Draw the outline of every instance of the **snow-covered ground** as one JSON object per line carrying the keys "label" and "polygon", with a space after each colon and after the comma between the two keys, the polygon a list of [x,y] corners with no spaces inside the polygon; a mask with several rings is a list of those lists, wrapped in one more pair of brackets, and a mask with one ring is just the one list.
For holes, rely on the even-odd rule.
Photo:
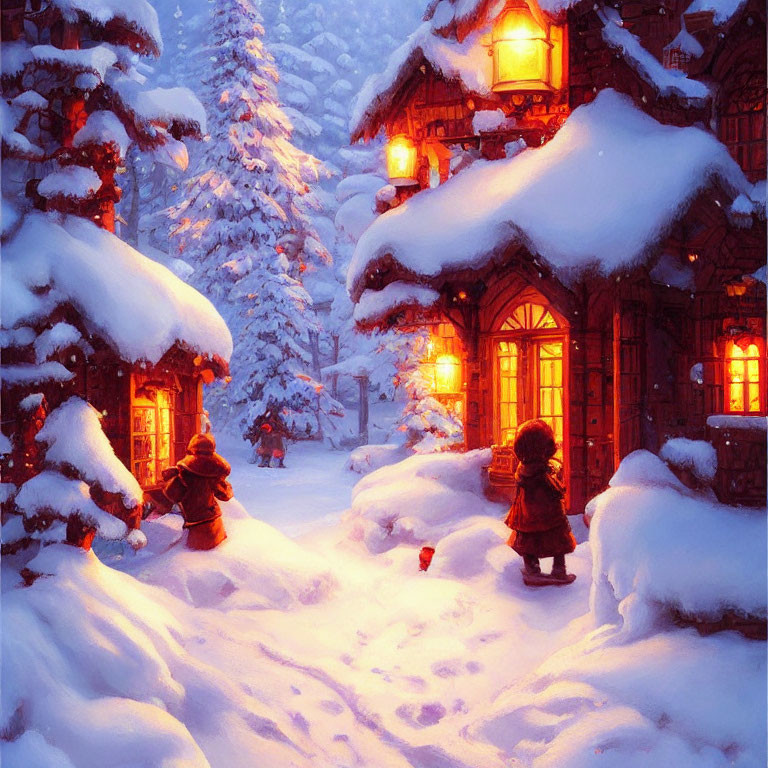
{"label": "snow-covered ground", "polygon": [[[639,635],[623,633],[619,620],[599,626],[590,607],[593,562],[589,542],[581,543],[567,564],[579,577],[572,586],[539,590],[522,586],[517,555],[505,545],[504,507],[483,500],[479,471],[486,454],[418,456],[367,475],[351,495],[359,475],[344,469],[349,455],[310,442],[289,446],[285,469],[262,469],[247,463],[248,447],[225,438],[219,446],[233,464],[232,481],[238,500],[224,505],[229,539],[213,552],[192,552],[181,546],[181,518],[171,515],[144,524],[149,546],[135,554],[93,556],[63,545],[49,546],[31,567],[55,575],[18,590],[4,577],[3,621],[17,630],[4,635],[4,721],[3,764],[13,768],[60,768],[290,766],[405,768],[648,766],[757,768],[765,764],[765,645],[731,633],[702,638],[695,631],[647,621]],[[615,503],[623,504],[638,473],[626,472],[596,511],[594,524],[616,538]],[[419,545],[430,538],[438,547],[429,572],[418,571]],[[617,572],[608,548],[603,556],[602,604]],[[617,601],[633,591],[621,569]],[[362,534],[364,521],[382,528],[374,538]],[[669,478],[664,494],[688,494]],[[666,480],[658,466],[655,481]]]}

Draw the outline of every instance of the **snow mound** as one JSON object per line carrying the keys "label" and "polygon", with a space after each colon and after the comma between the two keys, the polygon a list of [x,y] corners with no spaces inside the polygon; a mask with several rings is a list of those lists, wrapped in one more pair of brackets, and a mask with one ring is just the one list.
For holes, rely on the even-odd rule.
{"label": "snow mound", "polygon": [[[180,518],[175,516],[155,522],[145,523],[143,527],[150,543],[145,557],[138,557],[131,569],[142,582],[161,586],[175,596],[192,606],[214,608],[224,611],[236,609],[251,610],[288,610],[298,605],[314,605],[327,599],[336,587],[336,580],[328,563],[321,557],[309,553],[270,525],[249,517],[236,501],[221,504],[228,538],[214,550],[203,552],[188,550],[183,544]],[[168,549],[163,553],[157,553],[157,545]]]}
{"label": "snow mound", "polygon": [[661,459],[671,466],[682,469],[690,470],[697,479],[706,484],[710,484],[714,481],[717,470],[717,451],[709,442],[684,438],[674,438],[666,441],[658,455]]}
{"label": "snow mound", "polygon": [[378,469],[361,480],[353,489],[351,509],[346,513],[344,520],[348,526],[350,538],[364,542],[371,552],[380,553],[402,544],[418,545],[435,543],[451,533],[467,525],[467,520],[480,514],[500,518],[503,514],[503,508],[486,500],[483,495],[483,467],[490,463],[490,449],[459,454],[452,453],[413,456],[394,465]]}
{"label": "snow mound", "polygon": [[520,560],[514,551],[506,544],[510,531],[502,521],[479,517],[469,519],[467,526],[451,533],[440,540],[431,571],[436,576],[465,580],[485,573],[489,568],[500,573],[511,563]]}
{"label": "snow mound", "polygon": [[79,166],[66,166],[45,176],[38,185],[37,190],[39,194],[47,198],[60,197],[68,197],[80,199],[87,199],[98,191],[102,183],[98,175],[92,169]]}
{"label": "snow mound", "polygon": [[574,638],[574,642],[542,664],[525,682],[506,689],[469,731],[471,737],[486,739],[496,746],[508,765],[524,765],[539,768],[647,768],[651,766],[674,766],[678,768],[755,768],[766,764],[765,729],[766,663],[764,644],[744,639],[731,633],[702,638],[692,630],[663,633],[626,645],[616,645],[601,637]]}
{"label": "snow mound", "polygon": [[347,465],[348,469],[359,474],[364,475],[381,468],[398,462],[408,457],[408,451],[402,445],[392,444],[384,444],[378,445],[370,444],[357,447],[351,452]]}
{"label": "snow mound", "polygon": [[[167,593],[102,564],[93,553],[57,543],[42,550],[28,567],[51,576],[38,578],[29,588],[8,588],[3,595],[3,621],[15,631],[2,633],[3,675],[2,697],[3,765],[33,766],[31,755],[48,768],[123,768],[127,765],[173,768],[208,768],[212,765],[237,765],[243,754],[256,754],[261,765],[295,765],[294,757],[308,748],[307,737],[278,700],[288,685],[278,685],[273,664],[262,659],[258,634],[250,632],[250,646],[239,645],[226,632],[220,617],[190,608]],[[239,678],[218,668],[247,647],[253,653],[248,672]]]}
{"label": "snow mound", "polygon": [[[114,345],[124,360],[157,362],[175,343],[180,342],[199,353],[228,360],[232,349],[232,339],[225,323],[208,300],[161,265],[148,259],[118,238],[84,219],[34,212],[27,215],[15,236],[3,249],[2,272],[2,326],[9,329],[24,323],[33,323],[50,314],[53,306],[70,302],[79,310],[90,332],[100,335]],[[26,372],[19,370],[17,378]]]}
{"label": "snow mound", "polygon": [[665,126],[641,111],[626,97],[606,88],[592,103],[578,107],[551,141],[541,147],[526,149],[510,159],[479,161],[437,188],[424,191],[376,219],[360,238],[348,271],[347,287],[356,299],[364,290],[366,273],[381,259],[389,257],[417,276],[429,278],[447,271],[482,267],[517,242],[532,253],[540,255],[565,283],[589,268],[606,275],[638,263],[684,211],[715,180],[719,180],[733,197],[752,188],[725,147],[711,134],[699,128]]}
{"label": "snow mound", "polygon": [[609,489],[592,501],[590,535],[593,557],[593,583],[590,601],[596,624],[616,624],[627,637],[639,637],[651,630],[664,613],[675,610],[685,615],[718,618],[726,611],[762,617],[766,615],[766,598],[764,578],[755,576],[766,572],[766,510],[748,511],[719,504],[708,496],[691,492],[680,483],[668,481],[672,474],[659,458],[645,451],[635,451],[622,464],[629,464],[618,481],[615,476]]}

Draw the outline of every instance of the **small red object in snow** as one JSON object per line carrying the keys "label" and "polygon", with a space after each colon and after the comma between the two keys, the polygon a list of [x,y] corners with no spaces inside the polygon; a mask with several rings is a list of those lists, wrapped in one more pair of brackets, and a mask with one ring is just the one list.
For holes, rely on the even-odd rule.
{"label": "small red object in snow", "polygon": [[421,571],[427,571],[431,563],[435,551],[434,547],[426,546],[421,549],[419,556],[419,566]]}

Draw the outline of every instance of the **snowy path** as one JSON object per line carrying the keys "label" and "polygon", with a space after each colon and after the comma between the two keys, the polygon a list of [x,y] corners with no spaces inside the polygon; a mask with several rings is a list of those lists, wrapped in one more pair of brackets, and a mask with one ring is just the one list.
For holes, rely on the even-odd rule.
{"label": "snowy path", "polygon": [[345,468],[349,453],[329,450],[322,443],[307,441],[288,445],[284,468],[262,468],[247,462],[251,452],[250,444],[236,437],[224,436],[219,440],[219,449],[232,465],[231,481],[236,497],[252,516],[270,524],[290,536],[299,536],[321,525],[331,525],[338,521],[340,515],[349,505],[350,493],[360,476]]}
{"label": "snowy path", "polygon": [[[135,765],[204,768],[532,768],[647,768],[652,765],[686,768],[754,768],[765,764],[762,713],[749,702],[765,701],[764,646],[727,633],[707,639],[675,628],[635,639],[619,638],[615,625],[596,628],[589,607],[592,561],[589,543],[581,544],[567,562],[579,579],[568,588],[535,590],[521,584],[518,558],[504,543],[503,510],[463,487],[472,456],[447,458],[447,474],[440,476],[438,462],[409,460],[404,498],[373,484],[386,514],[401,498],[400,511],[412,515],[426,507],[444,514],[454,495],[469,516],[454,533],[440,540],[429,572],[418,571],[418,547],[404,543],[375,556],[355,537],[352,518],[342,516],[357,476],[343,468],[347,457],[308,443],[290,447],[288,470],[262,470],[247,463],[247,446],[224,442],[220,446],[232,463],[235,490],[251,514],[234,501],[224,505],[228,539],[216,550],[195,553],[182,546],[181,519],[176,514],[145,523],[149,546],[134,556],[106,558],[110,566],[69,546],[45,548],[39,568],[54,575],[19,591],[4,583],[4,621],[27,628],[6,638],[5,658],[14,660],[5,689],[32,692],[23,706],[26,734],[12,743],[19,754],[42,747],[65,751],[72,762],[56,762],[57,750],[39,765],[84,768],[123,768],[127,752]],[[398,467],[386,473],[398,492]]]}

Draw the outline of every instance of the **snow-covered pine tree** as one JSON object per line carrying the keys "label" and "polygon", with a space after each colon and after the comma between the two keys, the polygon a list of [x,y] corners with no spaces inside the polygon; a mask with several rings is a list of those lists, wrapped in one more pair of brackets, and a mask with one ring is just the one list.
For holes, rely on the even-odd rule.
{"label": "snow-covered pine tree", "polygon": [[326,417],[342,409],[311,376],[310,334],[318,332],[311,301],[298,279],[307,266],[327,263],[329,256],[312,226],[311,211],[316,204],[310,186],[318,179],[319,161],[292,145],[292,125],[278,104],[276,85],[278,76],[274,61],[263,45],[261,19],[254,0],[224,0],[211,5],[210,40],[201,53],[203,97],[210,110],[210,140],[187,187],[185,200],[171,210],[173,233],[185,258],[195,267],[194,284],[213,301],[227,319],[236,342],[231,368],[233,384],[227,391],[212,391],[209,402],[212,412],[252,434],[267,412],[278,413],[285,427],[297,438],[322,433]]}

